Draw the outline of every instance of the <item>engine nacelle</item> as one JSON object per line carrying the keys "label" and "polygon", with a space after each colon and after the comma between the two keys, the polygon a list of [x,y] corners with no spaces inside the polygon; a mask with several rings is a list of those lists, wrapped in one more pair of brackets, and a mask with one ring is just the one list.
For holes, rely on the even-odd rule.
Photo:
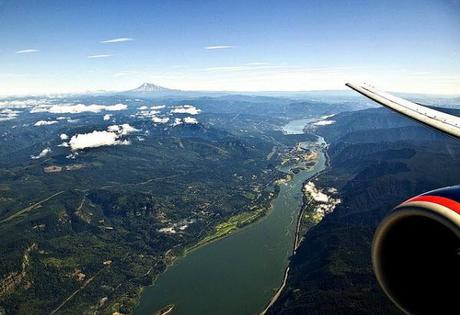
{"label": "engine nacelle", "polygon": [[383,290],[400,309],[409,314],[460,314],[460,186],[454,186],[432,191],[410,199],[395,208],[393,212],[381,222],[374,236],[372,252],[372,260],[375,274]]}

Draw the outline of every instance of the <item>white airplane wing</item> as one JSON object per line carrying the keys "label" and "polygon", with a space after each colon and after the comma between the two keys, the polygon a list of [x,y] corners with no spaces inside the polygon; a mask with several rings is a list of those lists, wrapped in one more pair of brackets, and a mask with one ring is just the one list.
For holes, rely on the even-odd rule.
{"label": "white airplane wing", "polygon": [[378,90],[371,86],[367,85],[361,85],[346,83],[347,86],[365,96],[380,104],[417,121],[455,137],[460,139],[460,117],[441,112],[419,104],[414,103]]}

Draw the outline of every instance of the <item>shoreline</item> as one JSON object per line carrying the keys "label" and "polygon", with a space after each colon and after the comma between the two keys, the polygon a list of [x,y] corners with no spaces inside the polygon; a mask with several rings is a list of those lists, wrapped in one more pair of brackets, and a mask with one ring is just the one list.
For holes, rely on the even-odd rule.
{"label": "shoreline", "polygon": [[[281,295],[282,292],[286,286],[290,268],[289,265],[291,264],[289,263],[285,270],[283,281],[280,287],[276,291],[263,311],[258,314],[261,315],[265,315],[273,305],[274,305]],[[299,244],[297,244],[300,237],[300,233],[301,219],[306,207],[308,207],[308,203],[306,204],[302,204],[302,207],[298,214],[297,221],[295,236],[294,240],[293,245],[292,255],[295,255]],[[312,180],[319,176],[324,172],[330,167],[329,156],[326,148],[322,149],[322,150],[326,160],[324,169],[308,179],[302,184],[304,184],[308,181]]]}
{"label": "shoreline", "polygon": [[[188,255],[201,248],[236,234],[241,231],[258,222],[263,220],[269,214],[273,207],[272,203],[273,199],[277,199],[279,191],[276,191],[274,195],[272,196],[270,201],[270,205],[265,211],[261,211],[261,214],[256,216],[252,221],[240,227],[233,229],[228,232],[201,244],[197,243],[188,248],[184,248],[181,254],[178,255],[171,259],[171,262],[165,263],[166,267],[165,270],[158,274],[155,278],[151,285],[141,287],[141,292],[146,288],[154,285],[158,277],[159,276],[173,266],[177,260],[184,258]],[[269,185],[277,186],[276,182],[283,178],[279,178],[275,180]],[[238,216],[238,214],[234,216]]]}
{"label": "shoreline", "polygon": [[265,315],[266,313],[273,305],[278,299],[285,287],[287,283],[288,274],[289,274],[290,267],[288,266],[285,271],[282,284],[278,289],[274,295],[271,299],[269,303],[266,307],[259,315]]}
{"label": "shoreline", "polygon": [[[242,226],[232,230],[227,233],[206,242],[202,244],[198,245],[198,243],[189,248],[190,249],[184,248],[180,255],[175,256],[169,261],[164,263],[166,266],[164,270],[155,276],[151,284],[146,286],[140,286],[137,298],[136,306],[134,309],[134,314],[136,309],[139,304],[145,289],[154,286],[159,277],[166,272],[169,268],[173,267],[178,260],[186,258],[190,254],[203,247],[224,239],[231,236],[236,234],[245,229],[250,227],[251,225],[261,221],[267,216],[272,209],[272,200],[270,200],[270,206],[266,210],[261,212],[262,214],[257,216],[254,220]],[[278,192],[271,198],[276,199]],[[271,184],[275,185],[276,181]]]}
{"label": "shoreline", "polygon": [[[169,268],[174,266],[179,260],[185,258],[190,254],[204,246],[208,245],[236,234],[255,223],[262,221],[273,209],[273,199],[276,199],[278,195],[278,190],[270,201],[270,206],[265,209],[265,210],[254,216],[252,220],[243,226],[231,229],[226,233],[219,235],[218,237],[212,238],[205,242],[200,244],[198,243],[188,248],[179,251],[177,256],[174,256],[167,262],[165,270],[155,276],[152,284],[142,287],[139,293],[139,301],[141,300],[144,290],[155,285],[159,277],[166,272]],[[281,285],[270,299],[267,306],[261,314],[265,314],[272,305],[276,302],[287,284],[288,276],[290,268],[288,263],[285,269],[282,283]],[[295,253],[296,245],[299,240],[300,234],[299,236],[300,221],[305,205],[304,203],[297,216],[296,228],[295,232],[294,241],[292,245],[292,253]],[[303,183],[314,178],[323,172],[325,170],[322,170],[305,180]],[[277,186],[276,182],[279,178],[270,184]],[[323,147],[320,151],[324,154],[326,151]],[[327,165],[327,155],[326,157],[325,165]],[[138,301],[137,305],[139,305]]]}
{"label": "shoreline", "polygon": [[[179,257],[184,257],[193,252],[203,247],[213,243],[231,236],[235,234],[253,224],[261,220],[273,209],[271,204],[272,200],[270,200],[270,206],[266,210],[260,211],[260,214],[255,215],[253,219],[249,222],[239,227],[234,227],[236,228],[231,229],[226,233],[222,234],[200,244],[200,241],[196,244],[188,248],[184,248],[184,254]],[[244,212],[240,214],[249,213],[250,212]],[[276,195],[271,198],[276,198]],[[236,217],[241,214],[233,216]],[[232,217],[228,218],[231,219]]]}

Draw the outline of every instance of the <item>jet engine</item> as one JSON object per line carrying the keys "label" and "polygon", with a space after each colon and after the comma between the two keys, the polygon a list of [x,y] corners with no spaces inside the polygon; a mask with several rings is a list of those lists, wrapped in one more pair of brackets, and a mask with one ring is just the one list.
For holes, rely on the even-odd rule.
{"label": "jet engine", "polygon": [[410,199],[399,205],[380,224],[374,236],[372,252],[372,260],[375,273],[379,283],[384,291],[395,304],[403,311],[410,314],[460,314],[459,290],[460,286],[460,186],[453,186],[432,191]]}

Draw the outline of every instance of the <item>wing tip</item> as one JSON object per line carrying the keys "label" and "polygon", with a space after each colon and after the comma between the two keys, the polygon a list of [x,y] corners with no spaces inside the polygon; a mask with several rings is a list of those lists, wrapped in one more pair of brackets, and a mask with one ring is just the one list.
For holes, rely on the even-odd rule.
{"label": "wing tip", "polygon": [[359,87],[361,87],[361,85],[354,83],[348,82],[344,84],[346,85],[344,86],[346,86],[351,89],[357,91],[358,91]]}
{"label": "wing tip", "polygon": [[345,83],[345,86],[352,88],[353,87],[371,87],[376,88],[373,85],[366,82],[359,83],[355,82],[350,82],[350,81]]}

